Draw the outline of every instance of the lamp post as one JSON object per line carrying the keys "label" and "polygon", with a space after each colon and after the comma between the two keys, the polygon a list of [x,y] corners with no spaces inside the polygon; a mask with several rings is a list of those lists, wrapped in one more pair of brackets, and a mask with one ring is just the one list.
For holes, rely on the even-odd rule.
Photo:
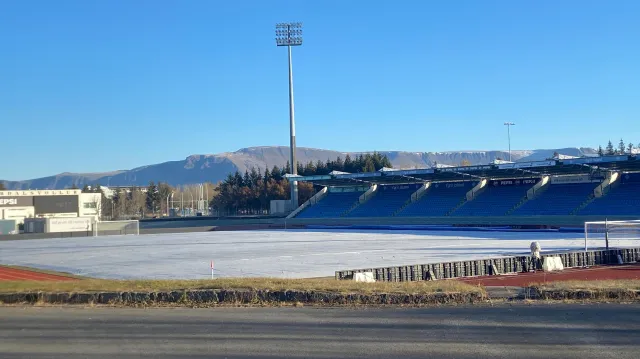
{"label": "lamp post", "polygon": [[[297,164],[295,154],[296,143],[295,142],[295,127],[293,82],[292,59],[292,46],[298,46],[302,45],[302,23],[298,22],[292,23],[280,23],[276,24],[276,42],[277,46],[286,46],[288,50],[289,88],[289,106],[290,128],[290,158],[291,174],[297,175]],[[290,181],[292,210],[298,207],[298,194],[297,181]]]}
{"label": "lamp post", "polygon": [[173,197],[174,193],[172,191],[172,193],[168,195],[166,200],[167,202],[167,217],[170,217],[170,211],[169,198],[173,199]]}
{"label": "lamp post", "polygon": [[193,216],[194,206],[194,197],[192,191],[189,191],[189,193],[191,197],[191,202],[190,215]]}
{"label": "lamp post", "polygon": [[511,154],[511,148],[510,131],[510,127],[516,124],[512,122],[505,122],[504,125],[507,126],[508,132],[508,145],[509,159],[510,163],[512,161]]}

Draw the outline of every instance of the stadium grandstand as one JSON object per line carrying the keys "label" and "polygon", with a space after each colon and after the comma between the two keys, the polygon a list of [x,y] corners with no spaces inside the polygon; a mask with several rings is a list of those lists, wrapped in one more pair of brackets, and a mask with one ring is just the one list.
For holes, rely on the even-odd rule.
{"label": "stadium grandstand", "polygon": [[318,176],[295,176],[297,181],[309,182],[324,189],[289,215],[289,218],[349,218],[418,217],[533,216],[561,216],[582,215],[607,217],[640,215],[640,159],[633,155],[574,158],[563,158],[537,162],[497,163],[487,165],[399,170],[385,168],[377,172],[365,173],[336,173]]}

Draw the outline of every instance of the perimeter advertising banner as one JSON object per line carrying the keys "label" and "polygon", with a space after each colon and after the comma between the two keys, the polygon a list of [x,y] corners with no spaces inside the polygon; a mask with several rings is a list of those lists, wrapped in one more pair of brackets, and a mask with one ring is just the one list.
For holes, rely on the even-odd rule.
{"label": "perimeter advertising banner", "polygon": [[382,185],[377,188],[383,191],[391,191],[410,190],[417,191],[419,188],[423,186],[423,184],[405,184],[401,185]]}
{"label": "perimeter advertising banner", "polygon": [[465,182],[447,182],[433,183],[432,186],[434,188],[451,190],[456,189],[464,188],[471,189],[477,185],[479,181],[467,181]]}
{"label": "perimeter advertising banner", "polygon": [[496,187],[503,186],[501,187],[508,186],[518,186],[522,185],[531,186],[535,185],[540,179],[532,178],[528,179],[519,179],[497,180],[493,180],[489,182],[489,186]]}

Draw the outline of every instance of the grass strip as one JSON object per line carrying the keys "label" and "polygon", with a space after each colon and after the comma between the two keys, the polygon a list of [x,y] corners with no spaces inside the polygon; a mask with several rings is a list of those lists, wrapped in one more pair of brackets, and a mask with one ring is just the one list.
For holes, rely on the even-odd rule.
{"label": "grass strip", "polygon": [[54,282],[22,281],[0,281],[0,293],[47,292],[69,292],[73,293],[84,292],[88,293],[97,292],[150,292],[207,289],[244,289],[282,291],[288,290],[370,294],[379,293],[418,294],[443,293],[484,293],[484,288],[453,280],[422,282],[403,282],[397,283],[387,282],[365,283],[350,281],[340,281],[333,279],[289,279],[267,278],[223,278],[211,280],[111,280],[89,279],[76,281]]}
{"label": "grass strip", "polygon": [[533,284],[530,286],[541,290],[564,290],[568,291],[573,290],[640,290],[640,280],[598,280],[596,281],[562,281]]}

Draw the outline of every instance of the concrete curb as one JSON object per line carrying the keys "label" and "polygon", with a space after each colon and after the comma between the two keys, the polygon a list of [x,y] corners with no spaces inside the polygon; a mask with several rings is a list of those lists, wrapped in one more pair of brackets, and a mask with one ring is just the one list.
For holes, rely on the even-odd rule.
{"label": "concrete curb", "polygon": [[114,305],[162,305],[166,304],[192,306],[197,305],[270,305],[289,304],[322,305],[336,306],[345,305],[390,305],[413,306],[448,304],[472,304],[486,301],[487,297],[481,293],[444,293],[422,294],[348,294],[328,292],[306,291],[231,290],[196,290],[161,292],[108,292],[86,293],[49,293],[41,292],[19,293],[0,293],[0,303],[5,304],[91,304]]}

